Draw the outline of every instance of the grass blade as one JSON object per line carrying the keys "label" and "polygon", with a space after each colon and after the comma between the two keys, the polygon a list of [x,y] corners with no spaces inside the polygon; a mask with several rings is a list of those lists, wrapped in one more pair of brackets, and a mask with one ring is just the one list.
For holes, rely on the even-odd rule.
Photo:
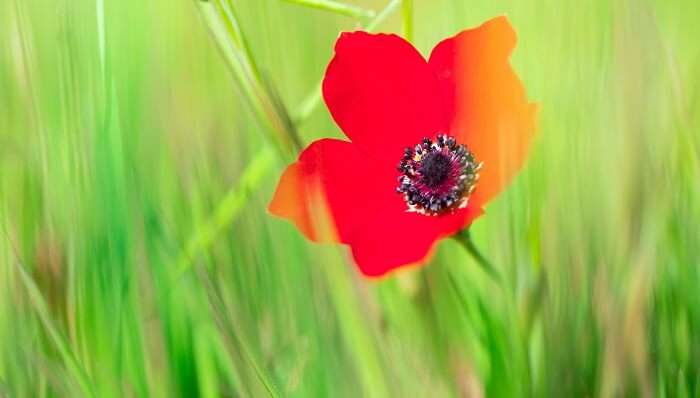
{"label": "grass blade", "polygon": [[413,40],[413,0],[402,0],[402,12],[403,34],[407,41],[412,42]]}
{"label": "grass blade", "polygon": [[285,122],[289,117],[285,115],[286,109],[275,104],[261,79],[261,76],[240,28],[235,12],[229,5],[218,2],[215,6],[212,2],[198,1],[197,5],[212,36],[243,93],[247,103],[264,129],[283,157],[292,158],[301,148],[301,141],[298,137],[295,129]]}
{"label": "grass blade", "polygon": [[65,339],[54,324],[51,318],[47,304],[38,287],[27,271],[24,264],[21,260],[18,250],[9,237],[9,233],[6,228],[4,233],[10,244],[15,257],[15,264],[27,294],[34,309],[50,340],[53,344],[67,368],[74,378],[83,395],[89,397],[95,396],[93,389],[90,383],[86,372],[80,365],[72,354]]}
{"label": "grass blade", "polygon": [[286,2],[331,12],[362,20],[373,18],[375,15],[375,11],[364,9],[360,7],[336,1],[328,0],[282,0]]}
{"label": "grass blade", "polygon": [[198,254],[207,250],[215,240],[218,235],[238,216],[252,195],[263,181],[265,176],[271,171],[275,160],[275,155],[272,149],[265,148],[253,158],[252,162],[245,169],[237,185],[233,187],[219,203],[211,217],[202,225],[197,227],[195,233],[189,240],[184,250],[178,258],[177,263],[178,275],[182,274],[189,269]]}

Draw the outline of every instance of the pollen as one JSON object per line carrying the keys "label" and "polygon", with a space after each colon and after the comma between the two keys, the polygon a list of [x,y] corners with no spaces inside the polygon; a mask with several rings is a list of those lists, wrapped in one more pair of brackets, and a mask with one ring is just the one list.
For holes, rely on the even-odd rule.
{"label": "pollen", "polygon": [[431,216],[436,216],[465,207],[477,184],[482,163],[477,161],[472,153],[465,145],[456,143],[455,137],[439,134],[434,141],[427,137],[414,147],[407,147],[398,166],[399,176],[396,191],[404,197],[409,211]]}

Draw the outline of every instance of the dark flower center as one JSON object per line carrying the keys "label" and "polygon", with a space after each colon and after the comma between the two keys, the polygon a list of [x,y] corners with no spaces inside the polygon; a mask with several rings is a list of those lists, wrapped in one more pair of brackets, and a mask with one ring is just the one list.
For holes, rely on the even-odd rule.
{"label": "dark flower center", "polygon": [[452,164],[450,158],[441,152],[430,152],[422,160],[420,169],[421,179],[425,185],[431,188],[436,188],[445,181],[448,177],[452,167]]}
{"label": "dark flower center", "polygon": [[403,195],[410,211],[414,211],[427,215],[437,215],[466,206],[470,195],[473,191],[477,182],[482,164],[476,161],[472,153],[463,145],[457,143],[453,136],[438,135],[435,142],[427,138],[413,148],[406,148],[402,159],[398,167],[400,174],[397,192]]}

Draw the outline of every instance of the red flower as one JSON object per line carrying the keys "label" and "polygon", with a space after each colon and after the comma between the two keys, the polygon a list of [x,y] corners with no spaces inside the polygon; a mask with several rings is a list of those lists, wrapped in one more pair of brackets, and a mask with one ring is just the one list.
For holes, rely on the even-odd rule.
{"label": "red flower", "polygon": [[404,265],[422,262],[428,257],[436,241],[469,226],[483,212],[482,207],[505,187],[522,165],[535,130],[534,118],[537,106],[527,102],[524,87],[509,64],[509,56],[516,43],[515,33],[505,17],[497,17],[474,29],[467,30],[438,44],[427,61],[407,42],[396,35],[355,32],[341,34],[335,46],[335,55],[327,69],[323,85],[324,99],[335,121],[350,140],[322,139],[310,144],[283,174],[269,208],[270,213],[291,220],[310,240],[339,242],[349,245],[360,271],[367,276],[379,276]]}

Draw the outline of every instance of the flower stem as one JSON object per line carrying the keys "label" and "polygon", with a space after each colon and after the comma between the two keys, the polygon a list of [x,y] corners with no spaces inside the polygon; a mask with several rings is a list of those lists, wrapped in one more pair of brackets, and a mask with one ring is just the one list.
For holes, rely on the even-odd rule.
{"label": "flower stem", "polygon": [[481,253],[472,240],[469,229],[466,229],[453,236],[453,239],[459,243],[464,248],[489,276],[493,280],[499,284],[502,284],[502,278],[496,269],[486,257]]}

